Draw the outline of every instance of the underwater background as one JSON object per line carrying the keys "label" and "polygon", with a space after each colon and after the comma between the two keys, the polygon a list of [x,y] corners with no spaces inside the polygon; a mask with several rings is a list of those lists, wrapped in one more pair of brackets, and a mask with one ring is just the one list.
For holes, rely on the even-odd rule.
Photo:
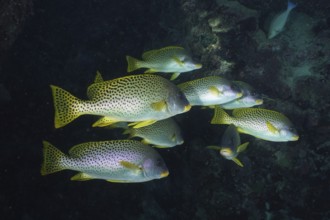
{"label": "underwater background", "polygon": [[[297,6],[291,13],[284,30],[271,40],[266,37],[268,16],[287,8],[286,0],[242,0],[238,1],[224,0],[133,0],[113,1],[99,0],[79,1],[3,0],[0,4],[0,114],[1,118],[0,199],[1,219],[182,219],[330,219],[330,160],[329,156],[330,112],[330,19],[329,14],[330,2],[325,0],[308,1],[296,0]],[[216,151],[205,149],[207,145],[219,143],[226,126],[210,125],[213,113],[211,109],[192,108],[189,112],[176,116],[184,136],[185,144],[169,149],[157,149],[164,159],[170,171],[170,175],[163,179],[142,183],[111,183],[101,180],[81,181],[69,181],[74,171],[66,171],[43,177],[40,173],[42,158],[42,140],[50,141],[65,152],[72,146],[82,142],[120,139],[124,138],[119,130],[111,130],[90,127],[97,117],[81,117],[63,128],[54,129],[54,108],[49,85],[58,85],[80,97],[86,97],[86,87],[93,82],[96,71],[100,71],[106,80],[128,75],[125,55],[139,57],[142,52],[167,46],[182,46],[190,51],[194,59],[203,64],[204,68],[180,75],[175,84],[211,75],[223,76],[228,79],[245,81],[266,96],[263,107],[281,112],[290,118],[299,132],[300,140],[293,142],[268,142],[243,134],[241,140],[250,142],[248,149],[239,158],[246,165],[242,168],[223,158]]]}

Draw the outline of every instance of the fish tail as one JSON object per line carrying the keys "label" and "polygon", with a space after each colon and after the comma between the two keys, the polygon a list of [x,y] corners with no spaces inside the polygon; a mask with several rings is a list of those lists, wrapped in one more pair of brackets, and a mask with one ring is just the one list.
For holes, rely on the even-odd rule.
{"label": "fish tail", "polygon": [[141,61],[137,59],[130,56],[126,56],[127,64],[128,62],[127,72],[131,72],[142,67],[141,65]]}
{"label": "fish tail", "polygon": [[55,128],[59,128],[64,126],[66,125],[84,113],[80,111],[80,107],[82,103],[82,101],[63,89],[60,88],[56,86],[51,85],[52,92],[53,96],[55,112],[55,118],[54,122],[55,124]]}
{"label": "fish tail", "polygon": [[211,124],[230,124],[232,123],[232,119],[223,109],[218,106],[216,106],[215,109],[214,115],[211,121]]}
{"label": "fish tail", "polygon": [[289,11],[293,9],[298,5],[294,3],[289,0],[288,3],[287,10]]}
{"label": "fish tail", "polygon": [[41,169],[41,175],[46,175],[60,171],[66,169],[65,165],[63,163],[63,159],[66,159],[66,155],[54,146],[48,142],[47,141],[43,141],[43,161]]}

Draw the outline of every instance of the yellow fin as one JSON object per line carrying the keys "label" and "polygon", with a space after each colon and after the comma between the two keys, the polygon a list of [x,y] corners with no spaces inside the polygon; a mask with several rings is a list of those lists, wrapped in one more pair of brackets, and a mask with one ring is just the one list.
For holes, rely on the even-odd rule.
{"label": "yellow fin", "polygon": [[66,125],[75,119],[84,114],[84,112],[81,112],[81,108],[79,108],[83,105],[83,101],[70,94],[70,93],[59,87],[52,85],[51,86],[54,103],[55,113],[55,121],[54,119],[55,128],[59,128],[64,126]]}
{"label": "yellow fin", "polygon": [[102,76],[100,72],[97,70],[96,73],[95,80],[94,78],[94,83],[99,83],[104,81]]}
{"label": "yellow fin", "polygon": [[145,73],[154,73],[159,72],[155,69],[149,69],[144,72]]}
{"label": "yellow fin", "polygon": [[177,72],[178,73],[173,73],[170,79],[170,80],[174,80],[181,74]]}
{"label": "yellow fin", "polygon": [[181,68],[184,64],[178,57],[174,56],[173,59]]}
{"label": "yellow fin", "polygon": [[156,145],[151,146],[153,147],[161,149],[168,148],[170,148],[168,146],[164,146]]}
{"label": "yellow fin", "polygon": [[127,72],[131,72],[135,70],[143,67],[141,63],[143,62],[139,60],[130,56],[126,56],[127,64],[128,62]]}
{"label": "yellow fin", "polygon": [[222,93],[217,87],[213,86],[212,86],[208,88],[208,90],[211,94],[215,96],[219,96],[223,94]]}
{"label": "yellow fin", "polygon": [[109,117],[105,117],[107,116],[103,117],[102,117],[93,124],[92,127],[103,127],[111,125],[118,122],[118,121]]}
{"label": "yellow fin", "polygon": [[233,121],[232,117],[229,116],[223,109],[218,106],[215,106],[214,116],[213,117],[211,121],[211,124],[229,124],[233,123]]}
{"label": "yellow fin", "polygon": [[79,173],[70,178],[70,180],[75,181],[85,181],[89,180],[94,179],[94,178],[87,174],[82,172]]}
{"label": "yellow fin", "polygon": [[150,143],[151,142],[146,139],[142,139],[141,142],[144,144],[149,145]]}
{"label": "yellow fin", "polygon": [[172,142],[176,141],[177,137],[176,139],[176,134],[174,133],[171,137],[171,141],[174,141]]}
{"label": "yellow fin", "polygon": [[212,146],[207,146],[208,149],[217,150],[221,150],[222,148],[222,147],[211,145]]}
{"label": "yellow fin", "polygon": [[43,161],[41,169],[41,175],[46,175],[60,171],[65,169],[65,167],[63,166],[61,161],[66,158],[66,155],[59,150],[54,146],[48,142],[47,141],[43,141]]}
{"label": "yellow fin", "polygon": [[243,167],[245,166],[240,162],[241,161],[236,158],[232,158],[232,161],[236,163],[238,166]]}
{"label": "yellow fin", "polygon": [[113,183],[130,183],[130,181],[126,180],[115,180],[109,179],[105,181],[107,181]]}
{"label": "yellow fin", "polygon": [[237,147],[237,152],[239,153],[244,151],[247,147],[249,143],[250,142],[245,142],[247,143],[242,144]]}
{"label": "yellow fin", "polygon": [[274,134],[278,133],[279,131],[271,122],[267,121],[266,124],[269,131]]}
{"label": "yellow fin", "polygon": [[120,161],[119,163],[124,167],[131,170],[136,171],[140,171],[143,169],[140,167],[139,166],[127,161]]}
{"label": "yellow fin", "polygon": [[132,126],[134,128],[139,128],[147,126],[152,124],[156,122],[156,120],[146,120],[148,121],[144,121],[136,122],[128,124],[128,126]]}
{"label": "yellow fin", "polygon": [[157,111],[162,111],[166,109],[167,108],[167,104],[166,101],[160,101],[158,102],[152,103],[151,105],[152,109],[156,110]]}

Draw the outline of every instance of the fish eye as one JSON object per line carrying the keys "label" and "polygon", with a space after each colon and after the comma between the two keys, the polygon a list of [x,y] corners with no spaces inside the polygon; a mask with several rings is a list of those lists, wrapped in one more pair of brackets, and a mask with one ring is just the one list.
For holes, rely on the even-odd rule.
{"label": "fish eye", "polygon": [[159,157],[156,161],[156,166],[161,167],[162,167],[163,163],[161,159]]}
{"label": "fish eye", "polygon": [[241,90],[239,86],[235,84],[231,84],[231,86],[230,86],[232,90],[237,91],[241,91]]}

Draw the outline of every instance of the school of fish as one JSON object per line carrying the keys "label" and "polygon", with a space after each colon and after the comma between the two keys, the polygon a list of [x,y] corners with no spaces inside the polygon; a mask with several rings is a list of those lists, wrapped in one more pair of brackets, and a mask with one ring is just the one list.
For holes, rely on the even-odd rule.
{"label": "school of fish", "polygon": [[[87,99],[85,100],[76,97],[67,91],[55,85],[50,85],[53,97],[55,118],[54,122],[55,128],[60,128],[70,123],[81,115],[95,115],[100,117],[92,126],[94,127],[119,128],[124,129],[123,135],[130,135],[125,139],[81,143],[71,148],[67,155],[45,140],[43,143],[43,161],[40,174],[45,175],[64,170],[71,170],[79,172],[70,179],[82,181],[94,179],[102,179],[110,182],[123,183],[131,183],[144,182],[169,176],[169,171],[164,160],[155,148],[172,148],[185,142],[179,125],[173,117],[188,112],[192,106],[201,106],[215,109],[211,124],[229,125],[223,134],[220,145],[211,145],[206,148],[218,150],[225,159],[231,160],[243,168],[243,163],[236,157],[247,148],[248,142],[241,144],[240,133],[251,135],[259,139],[276,142],[297,141],[299,136],[292,122],[281,113],[271,110],[253,107],[263,104],[262,96],[258,93],[247,83],[239,81],[232,81],[219,76],[207,76],[177,84],[172,81],[184,72],[200,69],[202,65],[195,62],[184,48],[175,46],[170,46],[164,48],[148,51],[142,54],[142,60],[127,56],[128,67],[127,72],[131,72],[141,68],[147,68],[144,74],[135,74],[109,80],[104,80],[98,71],[94,81],[87,89]],[[155,72],[172,73],[171,80],[155,74],[150,74]],[[232,117],[224,110],[232,110]]]}

